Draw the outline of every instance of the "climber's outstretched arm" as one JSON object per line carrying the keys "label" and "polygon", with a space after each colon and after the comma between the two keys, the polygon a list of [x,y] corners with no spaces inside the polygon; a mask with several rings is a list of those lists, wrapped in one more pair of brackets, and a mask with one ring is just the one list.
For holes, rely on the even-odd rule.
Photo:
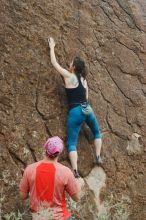
{"label": "climber's outstretched arm", "polygon": [[50,52],[51,62],[55,69],[65,78],[67,78],[71,76],[71,74],[69,73],[70,72],[60,66],[56,59],[54,48],[55,48],[55,42],[53,38],[51,37],[49,38],[48,39],[49,46],[50,48]]}

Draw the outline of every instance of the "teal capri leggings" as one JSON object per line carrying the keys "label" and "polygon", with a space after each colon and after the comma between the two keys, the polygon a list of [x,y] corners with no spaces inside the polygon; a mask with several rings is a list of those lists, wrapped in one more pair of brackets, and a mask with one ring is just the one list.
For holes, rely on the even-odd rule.
{"label": "teal capri leggings", "polygon": [[82,112],[82,108],[80,105],[71,109],[70,110],[68,116],[67,124],[67,128],[68,148],[68,152],[75,151],[76,151],[77,142],[79,133],[82,125],[85,121],[90,128],[94,136],[94,139],[102,138],[101,137],[99,125],[97,121],[96,117],[93,111],[93,109],[90,114],[87,115]]}

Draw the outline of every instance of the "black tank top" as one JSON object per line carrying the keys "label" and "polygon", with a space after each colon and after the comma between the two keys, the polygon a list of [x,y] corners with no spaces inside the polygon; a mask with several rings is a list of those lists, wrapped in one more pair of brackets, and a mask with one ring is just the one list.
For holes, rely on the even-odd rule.
{"label": "black tank top", "polygon": [[80,77],[78,80],[79,84],[78,87],[74,88],[65,88],[67,96],[68,104],[69,104],[69,108],[70,108],[80,105],[82,103],[83,103],[87,102],[86,95],[86,90],[82,84]]}

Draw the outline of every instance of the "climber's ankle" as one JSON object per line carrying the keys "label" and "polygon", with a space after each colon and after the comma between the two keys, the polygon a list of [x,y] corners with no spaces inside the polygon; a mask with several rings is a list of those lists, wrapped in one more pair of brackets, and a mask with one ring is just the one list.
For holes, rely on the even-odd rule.
{"label": "climber's ankle", "polygon": [[77,169],[74,169],[74,174],[75,178],[80,178],[80,174],[79,174]]}
{"label": "climber's ankle", "polygon": [[97,156],[96,157],[96,164],[99,166],[103,164],[103,161],[100,155],[99,155]]}

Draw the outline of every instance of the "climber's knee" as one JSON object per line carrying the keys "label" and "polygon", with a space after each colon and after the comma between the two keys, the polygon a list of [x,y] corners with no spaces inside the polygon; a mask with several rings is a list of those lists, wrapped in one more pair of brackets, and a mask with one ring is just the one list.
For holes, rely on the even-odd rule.
{"label": "climber's knee", "polygon": [[98,131],[96,134],[95,132],[94,139],[101,139],[102,137],[101,133]]}
{"label": "climber's knee", "polygon": [[94,139],[101,139],[102,137],[100,130],[100,128],[98,123],[97,120],[92,129],[92,130],[94,137]]}
{"label": "climber's knee", "polygon": [[68,152],[70,153],[72,151],[76,151],[76,145],[68,145]]}

